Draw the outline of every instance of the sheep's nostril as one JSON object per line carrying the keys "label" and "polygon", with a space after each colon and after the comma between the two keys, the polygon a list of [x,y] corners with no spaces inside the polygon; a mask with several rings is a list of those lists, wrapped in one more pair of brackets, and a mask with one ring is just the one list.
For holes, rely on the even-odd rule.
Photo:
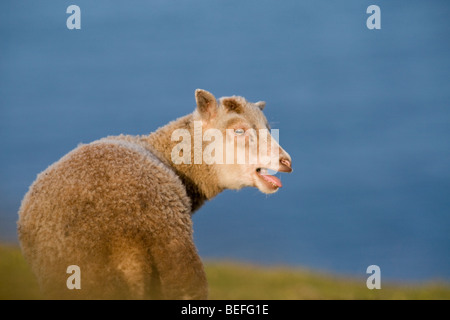
{"label": "sheep's nostril", "polygon": [[286,159],[282,159],[281,162],[283,164],[289,167],[291,167],[291,165],[290,161]]}
{"label": "sheep's nostril", "polygon": [[282,168],[284,169],[279,171],[286,172],[292,172],[292,170],[291,161],[290,161],[287,159],[282,159],[281,158],[280,163],[285,167],[287,168]]}

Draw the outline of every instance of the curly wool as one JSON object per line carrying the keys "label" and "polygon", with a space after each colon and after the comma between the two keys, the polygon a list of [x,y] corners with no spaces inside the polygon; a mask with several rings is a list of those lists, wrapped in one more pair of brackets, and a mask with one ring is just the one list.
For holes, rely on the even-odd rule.
{"label": "curly wool", "polygon": [[[26,259],[30,264],[45,294],[51,298],[207,298],[206,278],[192,238],[191,201],[182,182],[173,169],[165,164],[155,155],[156,151],[141,137],[119,136],[105,138],[86,145],[81,145],[40,174],[30,188],[23,201],[19,213],[18,230],[21,246]],[[66,270],[69,265],[78,265],[82,273],[82,290],[68,290],[66,286]]]}

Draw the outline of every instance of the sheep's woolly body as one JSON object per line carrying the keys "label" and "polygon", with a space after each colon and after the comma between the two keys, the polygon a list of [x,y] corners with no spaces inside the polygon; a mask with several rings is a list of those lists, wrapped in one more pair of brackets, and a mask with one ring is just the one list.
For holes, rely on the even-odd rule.
{"label": "sheep's woolly body", "polygon": [[[140,137],[119,136],[105,138],[86,145],[81,145],[40,174],[25,197],[20,210],[19,233],[23,251],[42,287],[50,297],[147,298],[206,298],[206,279],[192,239],[191,202],[178,175],[151,152],[151,146]],[[68,290],[66,286],[66,270],[69,265],[79,265],[82,275],[82,290]]]}

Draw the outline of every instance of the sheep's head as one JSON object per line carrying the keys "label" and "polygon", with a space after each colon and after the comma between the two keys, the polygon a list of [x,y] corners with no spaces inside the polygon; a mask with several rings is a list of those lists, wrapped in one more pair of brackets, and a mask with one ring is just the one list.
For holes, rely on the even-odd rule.
{"label": "sheep's head", "polygon": [[218,102],[213,95],[205,90],[197,89],[195,93],[197,105],[195,119],[200,120],[202,124],[203,140],[208,140],[210,144],[214,144],[214,148],[207,145],[202,148],[203,160],[211,165],[215,165],[221,187],[229,189],[238,189],[248,186],[257,187],[262,193],[275,193],[282,185],[280,179],[269,173],[284,172],[292,172],[291,157],[278,143],[277,138],[271,131],[263,111],[266,102],[261,101],[254,103],[249,102],[243,97],[236,96],[220,98]]}

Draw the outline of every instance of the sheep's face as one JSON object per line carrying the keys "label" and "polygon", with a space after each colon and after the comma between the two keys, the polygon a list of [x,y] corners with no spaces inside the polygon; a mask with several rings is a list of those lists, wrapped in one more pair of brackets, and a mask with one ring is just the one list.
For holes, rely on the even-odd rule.
{"label": "sheep's face", "polygon": [[[203,160],[207,163],[215,166],[220,186],[229,189],[238,189],[248,186],[257,187],[262,193],[275,193],[282,185],[280,179],[269,173],[284,172],[292,172],[291,159],[288,153],[281,148],[277,140],[277,135],[271,133],[267,120],[263,113],[265,102],[250,103],[242,97],[222,97],[218,103],[212,94],[203,90],[196,90],[197,108],[197,117],[202,120],[203,140],[207,140],[203,149]],[[274,129],[272,133],[278,133]]]}

